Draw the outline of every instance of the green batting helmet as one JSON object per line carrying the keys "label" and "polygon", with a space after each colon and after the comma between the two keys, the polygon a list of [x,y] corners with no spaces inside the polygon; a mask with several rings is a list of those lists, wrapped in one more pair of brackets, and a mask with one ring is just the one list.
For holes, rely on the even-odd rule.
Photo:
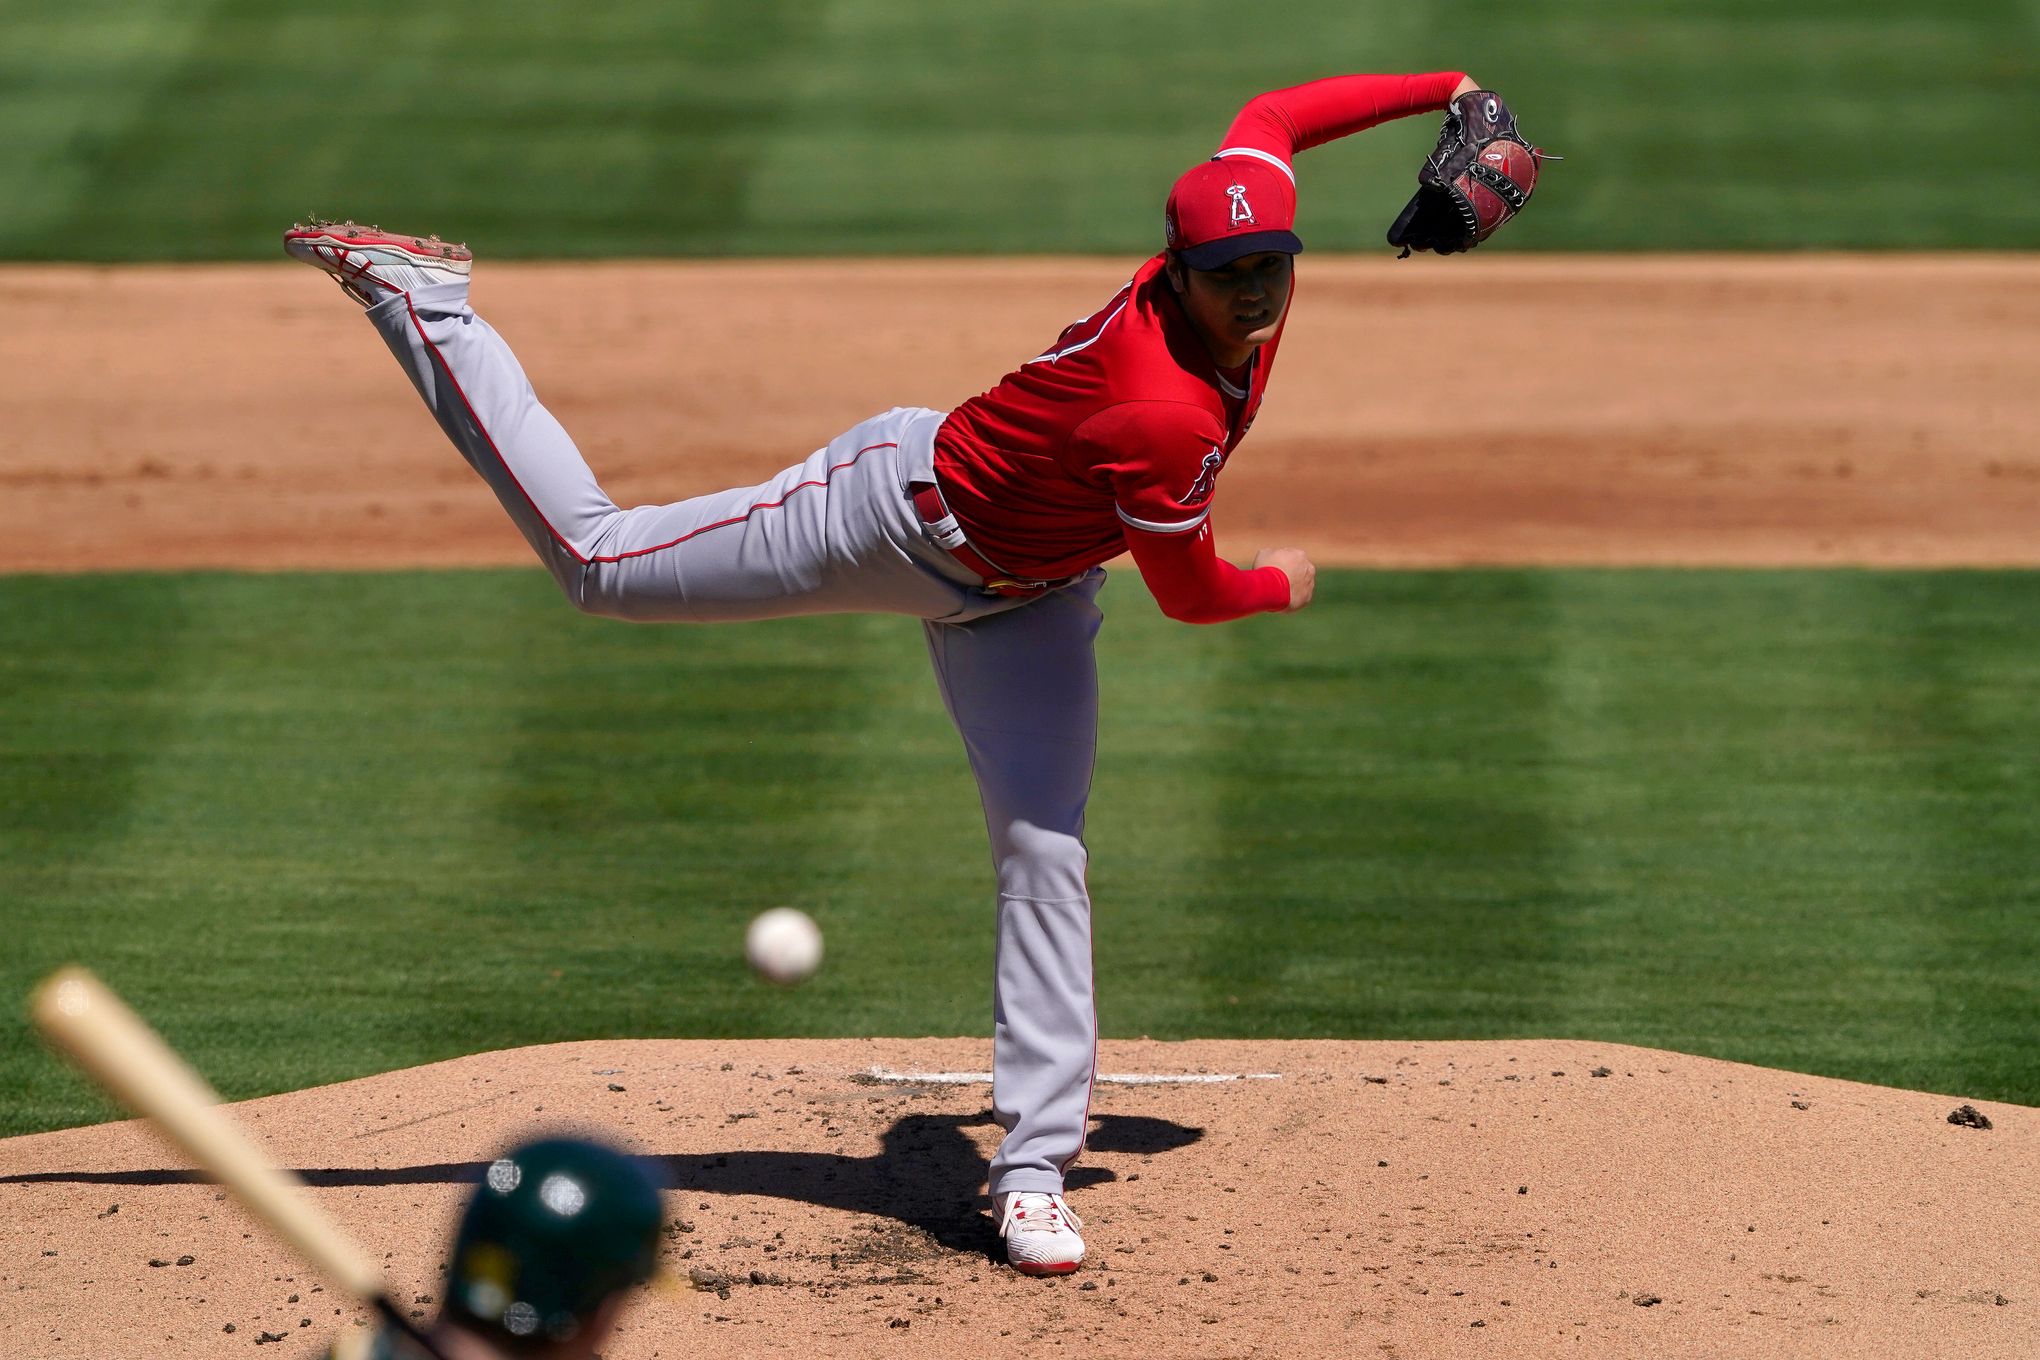
{"label": "green batting helmet", "polygon": [[652,1277],[661,1220],[661,1202],[652,1180],[636,1160],[610,1147],[578,1138],[552,1138],[521,1145],[490,1165],[460,1221],[449,1269],[445,1309],[458,1320],[513,1352],[539,1350],[576,1335],[608,1296]]}

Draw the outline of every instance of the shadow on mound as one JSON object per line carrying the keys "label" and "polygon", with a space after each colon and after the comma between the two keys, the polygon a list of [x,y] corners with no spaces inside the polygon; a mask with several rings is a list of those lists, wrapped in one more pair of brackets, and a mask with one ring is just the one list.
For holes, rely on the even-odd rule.
{"label": "shadow on mound", "polygon": [[[762,1151],[657,1158],[672,1188],[685,1192],[772,1196],[865,1215],[891,1218],[923,1232],[948,1251],[980,1253],[995,1261],[1004,1259],[994,1220],[981,1209],[988,1162],[963,1130],[993,1123],[989,1113],[969,1115],[910,1115],[897,1120],[883,1135],[881,1152],[871,1157]],[[1097,1115],[1087,1144],[1090,1154],[1152,1155],[1187,1146],[1203,1137],[1203,1129],[1143,1116]],[[1118,1179],[1109,1168],[1078,1166],[1069,1171],[1065,1184],[1072,1190]]]}
{"label": "shadow on mound", "polygon": [[[948,1251],[980,1253],[995,1261],[1003,1259],[994,1221],[982,1206],[988,1162],[964,1130],[993,1124],[989,1113],[969,1115],[908,1115],[886,1130],[877,1156],[859,1157],[819,1152],[734,1151],[708,1154],[654,1154],[645,1159],[668,1188],[681,1193],[770,1196],[858,1214],[891,1219],[922,1232]],[[1145,1116],[1095,1115],[1087,1145],[1089,1155],[1150,1156],[1188,1146],[1203,1137],[1203,1129]],[[323,1188],[480,1183],[487,1169],[486,1161],[389,1168],[306,1168],[293,1173],[311,1186]],[[52,1183],[149,1186],[215,1183],[201,1172],[184,1169],[143,1169],[124,1171],[53,1171],[0,1176],[0,1184]],[[1104,1167],[1080,1166],[1070,1170],[1065,1183],[1073,1190],[1118,1179],[1118,1172]]]}

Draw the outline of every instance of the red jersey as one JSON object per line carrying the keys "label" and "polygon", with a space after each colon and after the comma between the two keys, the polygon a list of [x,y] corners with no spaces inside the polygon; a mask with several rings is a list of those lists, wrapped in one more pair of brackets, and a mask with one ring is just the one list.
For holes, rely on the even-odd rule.
{"label": "red jersey", "polygon": [[1157,255],[1099,312],[1066,328],[1052,348],[1006,376],[996,388],[952,411],[935,440],[935,464],[946,499],[974,546],[1001,568],[1018,575],[1049,579],[1076,574],[1126,551],[1126,528],[1174,535],[1199,529],[1209,513],[1218,475],[1258,410],[1281,335],[1260,347],[1237,382],[1218,370],[1163,272],[1164,256]]}
{"label": "red jersey", "polygon": [[[935,440],[935,467],[945,498],[973,547],[1008,574],[1043,579],[1073,575],[1131,549],[1160,602],[1175,616],[1209,621],[1288,606],[1288,578],[1274,567],[1244,573],[1216,559],[1208,524],[1219,474],[1253,421],[1264,395],[1282,332],[1260,347],[1241,374],[1221,373],[1177,298],[1158,254],[1103,309],[1067,328],[1051,347],[948,415]],[[1249,156],[1275,165],[1292,179],[1295,152],[1396,117],[1445,107],[1461,73],[1418,76],[1345,76],[1258,96],[1241,111],[1222,141],[1217,157]]]}

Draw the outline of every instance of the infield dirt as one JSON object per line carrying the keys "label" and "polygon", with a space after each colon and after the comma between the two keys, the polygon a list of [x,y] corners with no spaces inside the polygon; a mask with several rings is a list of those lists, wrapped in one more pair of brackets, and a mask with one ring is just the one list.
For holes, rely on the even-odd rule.
{"label": "infield dirt", "polygon": [[[1292,542],[1335,564],[1601,563],[2006,565],[2040,563],[2040,457],[2025,390],[2040,365],[2040,259],[2025,256],[1497,257],[1447,261],[1303,257],[1293,315],[1261,420],[1224,474],[1214,522],[1225,552]],[[0,438],[0,571],[526,564],[530,553],[477,479],[446,444],[379,340],[331,283],[289,262],[260,267],[19,267],[0,271],[0,362],[10,392]],[[893,405],[950,406],[981,390],[1111,296],[1130,268],[1126,260],[491,264],[484,248],[473,293],[620,504],[667,500],[763,479],[862,418]]]}
{"label": "infield dirt", "polygon": [[[238,1112],[427,1311],[451,1214],[490,1156],[536,1127],[602,1125],[665,1163],[677,1184],[662,1261],[679,1286],[642,1299],[607,1356],[851,1356],[2029,1356],[2040,1350],[2040,1123],[2031,1109],[1985,1104],[1989,1131],[1946,1122],[1960,1101],[1614,1046],[1577,1043],[1107,1043],[1106,1073],[1278,1073],[1229,1083],[1100,1086],[1092,1148],[1075,1180],[1093,1256],[1070,1280],[1028,1281],[1001,1267],[980,1179],[994,1135],[983,1085],[874,1081],[870,1071],[981,1070],[989,1045],[964,1039],[723,1043],[639,1040],[514,1050],[244,1103]],[[1499,258],[1440,263],[1308,259],[1267,413],[1225,474],[1217,526],[1228,553],[1293,541],[1333,564],[1505,563],[2033,565],[2040,562],[2040,465],[2024,390],[2040,364],[2040,262],[2025,257]],[[0,270],[8,419],[0,428],[0,571],[525,564],[528,551],[339,293],[299,266]],[[483,258],[475,293],[619,501],[665,500],[761,478],[886,405],[951,405],[986,386],[1118,286],[1126,261],[497,265]],[[25,1357],[312,1355],[358,1315],[135,1124],[115,1124],[0,1142],[0,1337]]]}

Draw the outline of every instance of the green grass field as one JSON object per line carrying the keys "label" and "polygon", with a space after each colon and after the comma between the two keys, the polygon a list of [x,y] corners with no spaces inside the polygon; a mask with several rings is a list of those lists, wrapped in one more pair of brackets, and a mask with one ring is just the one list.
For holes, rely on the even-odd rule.
{"label": "green grass field", "polygon": [[[0,68],[0,260],[274,258],[280,229],[310,209],[465,236],[491,256],[1152,251],[1158,244],[1162,197],[1175,174],[1210,151],[1238,105],[1258,91],[1351,70],[1467,70],[1511,96],[1530,136],[1565,155],[1506,249],[2040,247],[2040,181],[2004,150],[2003,131],[2040,122],[2040,8],[2025,0],[1933,7],[1897,0],[1706,0],[1670,7],[1536,0],[1505,7],[1300,0],[1260,11],[1217,0],[719,0],[579,6],[517,0],[458,10],[364,0],[345,11],[223,0],[8,0]],[[1301,230],[1315,248],[1376,249],[1436,128],[1425,116],[1308,155]]]}
{"label": "green grass field", "polygon": [[[1643,1044],[1910,1087],[2040,1104],[2040,972],[2030,945],[2040,886],[2033,831],[2040,784],[2040,573],[1546,571],[1326,574],[1311,612],[1199,630],[1165,622],[1130,572],[1106,589],[1104,734],[1091,826],[1103,1031],[1112,1036],[1579,1037]],[[845,617],[704,629],[631,627],[576,616],[536,570],[389,575],[178,575],[0,579],[0,920],[0,995],[19,998],[47,968],[74,958],[99,968],[232,1096],[287,1089],[478,1050],[581,1037],[988,1033],[990,871],[974,793],[910,620]],[[34,1044],[14,1005],[0,1013],[0,1134],[100,1118],[107,1108]],[[743,924],[778,902],[808,906],[828,931],[828,967],[809,987],[785,994],[751,981],[738,960]]]}

